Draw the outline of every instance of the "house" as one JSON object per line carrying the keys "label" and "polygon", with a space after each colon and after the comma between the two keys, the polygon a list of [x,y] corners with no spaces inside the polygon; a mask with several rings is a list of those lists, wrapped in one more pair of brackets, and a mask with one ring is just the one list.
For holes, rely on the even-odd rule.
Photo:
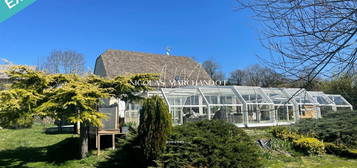
{"label": "house", "polygon": [[[120,50],[107,50],[97,58],[95,65],[94,74],[102,77],[111,79],[120,76],[148,73],[159,74],[160,77],[158,81],[151,81],[148,85],[158,89],[153,93],[160,92],[160,88],[174,88],[195,85],[214,85],[216,84],[200,64],[188,57],[146,53]],[[125,102],[112,98],[104,99],[104,104],[99,109],[100,112],[107,114],[108,119],[102,120],[104,127],[97,129],[92,129],[91,131],[92,138],[96,138],[96,146],[99,152],[100,148],[100,136],[111,135],[113,139],[112,141],[114,144],[114,136],[121,133],[120,128],[122,124],[131,122],[138,123],[139,119],[139,115],[140,105],[130,102]]]}
{"label": "house", "polygon": [[[159,81],[152,81],[149,85],[157,89],[156,92],[160,92],[159,88],[173,88],[196,85],[216,85],[202,66],[191,58],[182,56],[176,56],[138,52],[119,50],[113,50],[111,49],[106,51],[97,58],[94,71],[94,74],[109,79],[119,76],[123,76],[133,74],[151,73],[160,75]],[[124,117],[126,122],[138,122],[139,119],[138,114],[140,107],[136,104],[128,103],[124,103],[119,100],[112,98],[104,100],[106,107],[102,107],[102,111],[107,113],[110,111],[114,112],[115,111],[105,108],[111,108],[116,104],[118,105],[118,109],[116,110],[123,119]],[[103,123],[116,123],[115,121],[107,120]]]}

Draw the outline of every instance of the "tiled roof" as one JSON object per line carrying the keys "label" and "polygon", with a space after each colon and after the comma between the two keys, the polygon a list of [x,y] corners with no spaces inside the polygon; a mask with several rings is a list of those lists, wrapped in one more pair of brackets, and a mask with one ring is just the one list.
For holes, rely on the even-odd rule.
{"label": "tiled roof", "polygon": [[168,80],[211,80],[210,76],[206,72],[199,63],[188,57],[178,56],[171,56],[165,55],[136,52],[119,50],[109,50],[104,53],[98,57],[97,62],[100,58],[103,62],[105,71],[107,77],[112,78],[119,75],[124,75],[142,73],[159,73],[161,80],[167,81]]}

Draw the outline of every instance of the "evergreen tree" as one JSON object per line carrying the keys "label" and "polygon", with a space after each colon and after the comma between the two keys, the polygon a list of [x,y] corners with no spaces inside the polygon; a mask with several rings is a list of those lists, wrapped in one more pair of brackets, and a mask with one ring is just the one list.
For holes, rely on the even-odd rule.
{"label": "evergreen tree", "polygon": [[104,98],[109,97],[109,94],[104,92],[104,90],[92,84],[88,83],[87,83],[80,80],[76,81],[70,81],[56,88],[50,89],[47,94],[48,100],[40,105],[36,110],[47,113],[47,116],[57,119],[65,119],[73,123],[81,122],[80,136],[81,146],[81,155],[83,159],[88,152],[88,142],[89,126],[95,126],[100,127],[102,126],[101,119],[106,118],[105,114],[101,113],[97,111],[97,107],[99,102],[99,98]]}
{"label": "evergreen tree", "polygon": [[56,74],[48,75],[40,71],[38,71],[22,66],[15,66],[7,73],[12,83],[9,89],[0,92],[0,125],[6,127],[14,127],[31,126],[34,116],[49,117],[56,119],[69,121],[73,123],[80,122],[82,127],[80,136],[82,148],[81,154],[83,158],[88,151],[88,129],[89,125],[100,127],[102,126],[101,120],[107,116],[97,111],[100,102],[100,98],[106,98],[112,96],[126,100],[132,100],[141,98],[139,92],[147,91],[151,88],[146,85],[135,85],[133,81],[137,80],[146,82],[157,79],[157,75],[145,74],[141,74],[122,77],[117,77],[112,80],[102,78],[94,76],[90,76],[85,78],[72,74]]}
{"label": "evergreen tree", "polygon": [[0,98],[1,102],[0,107],[0,126],[7,128],[26,128],[31,126],[33,122],[35,115],[41,115],[34,110],[38,102],[42,96],[37,94],[35,92],[24,89],[11,89],[9,90],[5,90],[0,92]]}
{"label": "evergreen tree", "polygon": [[43,93],[43,89],[47,87],[49,81],[45,74],[34,70],[24,66],[13,66],[8,73],[9,79],[12,83],[10,86],[10,89],[4,90],[0,92],[0,126],[8,128],[20,128],[29,127],[33,124],[34,116],[39,116],[44,115],[34,110],[44,97],[42,93]]}
{"label": "evergreen tree", "polygon": [[138,137],[139,143],[143,152],[144,157],[146,166],[153,165],[153,161],[157,159],[163,151],[164,151],[169,134],[172,129],[172,122],[171,115],[169,112],[168,106],[165,103],[159,96],[154,96],[149,98],[144,101],[142,110],[140,112],[140,123],[138,129]]}

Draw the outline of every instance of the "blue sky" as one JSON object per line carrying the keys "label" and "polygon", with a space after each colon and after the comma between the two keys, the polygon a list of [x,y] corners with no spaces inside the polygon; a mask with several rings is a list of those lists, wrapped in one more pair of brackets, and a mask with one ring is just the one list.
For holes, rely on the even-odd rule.
{"label": "blue sky", "polygon": [[218,62],[221,66],[223,72],[228,73],[234,69],[246,67],[259,62],[256,55],[264,56],[267,52],[261,45],[259,41],[259,28],[260,24],[253,20],[248,11],[234,11],[237,4],[234,0],[154,0],[150,1],[144,0],[65,0],[39,0],[30,6],[4,22],[0,23],[0,57],[5,58],[17,64],[25,64],[36,65],[40,62],[53,50],[74,50],[85,55],[88,67],[94,68],[95,59],[107,49],[119,49],[155,53],[165,53],[165,46],[173,47],[172,55],[193,57],[200,62],[210,59]]}

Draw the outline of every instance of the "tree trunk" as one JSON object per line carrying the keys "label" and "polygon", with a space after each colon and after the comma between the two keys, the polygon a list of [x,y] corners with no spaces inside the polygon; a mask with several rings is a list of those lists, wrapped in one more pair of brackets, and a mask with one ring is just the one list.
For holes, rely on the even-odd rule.
{"label": "tree trunk", "polygon": [[85,158],[87,156],[89,144],[88,145],[89,133],[89,128],[88,124],[83,123],[81,124],[80,125],[80,144],[81,154],[81,158]]}

